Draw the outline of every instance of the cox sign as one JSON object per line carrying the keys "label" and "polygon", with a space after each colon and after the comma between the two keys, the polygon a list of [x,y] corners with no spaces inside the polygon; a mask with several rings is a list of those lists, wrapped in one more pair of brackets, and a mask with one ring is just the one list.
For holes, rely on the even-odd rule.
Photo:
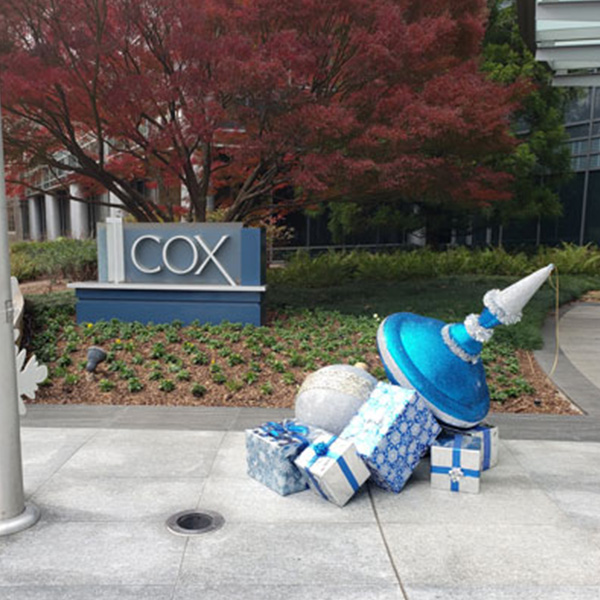
{"label": "cox sign", "polygon": [[[195,235],[191,237],[183,235],[177,235],[166,240],[157,235],[147,234],[139,237],[133,242],[130,252],[130,259],[136,269],[142,273],[151,274],[159,273],[164,268],[176,275],[186,275],[192,272],[199,277],[210,263],[215,265],[230,285],[237,285],[233,279],[215,255],[228,239],[230,235],[222,235],[214,247],[210,248],[200,235]],[[149,266],[143,263],[138,252],[139,246],[145,242],[158,244],[162,249],[159,262],[153,266]],[[184,269],[174,264],[174,257],[178,251],[177,244],[187,246],[188,253],[191,253],[189,264]],[[205,258],[201,262],[199,249],[205,253]]]}
{"label": "cox sign", "polygon": [[212,286],[255,286],[264,284],[263,253],[264,237],[259,229],[243,228],[242,224],[222,223],[196,224],[125,224],[119,219],[108,219],[105,226],[100,225],[98,231],[99,269],[99,281],[114,283],[140,283]]}

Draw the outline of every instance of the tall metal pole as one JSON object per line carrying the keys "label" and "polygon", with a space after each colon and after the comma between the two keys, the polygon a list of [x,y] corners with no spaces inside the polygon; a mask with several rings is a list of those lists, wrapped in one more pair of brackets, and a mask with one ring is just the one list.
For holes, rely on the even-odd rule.
{"label": "tall metal pole", "polygon": [[18,394],[13,326],[13,310],[10,277],[7,212],[5,182],[1,108],[0,104],[0,380],[2,384],[0,395],[0,536],[12,534],[27,528],[36,523],[39,517],[39,510],[33,505],[25,505],[24,498],[19,415],[18,410]]}

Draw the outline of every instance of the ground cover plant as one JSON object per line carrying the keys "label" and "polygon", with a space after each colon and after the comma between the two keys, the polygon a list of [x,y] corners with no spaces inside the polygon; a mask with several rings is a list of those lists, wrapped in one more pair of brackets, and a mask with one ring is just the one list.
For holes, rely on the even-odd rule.
{"label": "ground cover plant", "polygon": [[[273,284],[267,295],[268,317],[265,327],[243,326],[229,323],[213,326],[196,323],[186,327],[179,322],[157,325],[146,325],[116,321],[77,325],[74,321],[74,298],[70,292],[27,297],[27,323],[25,337],[30,349],[51,368],[49,378],[36,401],[58,403],[76,402],[118,404],[217,405],[292,407],[298,386],[311,371],[328,364],[365,362],[376,377],[385,378],[374,342],[380,318],[390,313],[402,311],[415,312],[448,321],[462,320],[469,312],[481,312],[483,295],[489,288],[502,288],[515,281],[516,277],[498,277],[461,275],[377,284],[363,280],[355,280],[339,286],[312,288]],[[568,411],[568,406],[557,407],[550,394],[542,395],[536,379],[526,375],[522,367],[527,364],[526,351],[541,346],[540,327],[554,303],[554,290],[546,284],[526,308],[523,321],[518,325],[499,328],[483,353],[494,410],[534,410],[539,412]],[[600,277],[580,276],[562,276],[560,301],[564,303],[600,286]],[[85,372],[87,347],[98,344],[108,352],[108,359],[98,367],[96,376],[90,377]]]}

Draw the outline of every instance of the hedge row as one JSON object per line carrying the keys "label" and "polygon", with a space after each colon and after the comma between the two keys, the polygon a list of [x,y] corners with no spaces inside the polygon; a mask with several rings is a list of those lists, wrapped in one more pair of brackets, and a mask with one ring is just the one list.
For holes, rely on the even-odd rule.
{"label": "hedge row", "polygon": [[97,267],[96,240],[76,240],[64,238],[60,238],[54,241],[34,242],[19,242],[11,245],[10,250],[11,271],[21,282],[47,278],[53,279],[84,280],[96,279]]}
{"label": "hedge row", "polygon": [[388,254],[372,254],[364,251],[340,252],[331,252],[312,257],[305,252],[299,252],[286,263],[285,268],[271,269],[268,275],[270,283],[316,288],[343,284],[354,280],[383,282],[464,274],[522,276],[550,263],[555,264],[560,274],[600,275],[600,250],[593,245],[579,246],[565,244],[559,248],[540,248],[534,256],[521,252],[512,254],[498,248],[472,249],[461,247],[441,252],[424,249],[409,251],[400,251]]}

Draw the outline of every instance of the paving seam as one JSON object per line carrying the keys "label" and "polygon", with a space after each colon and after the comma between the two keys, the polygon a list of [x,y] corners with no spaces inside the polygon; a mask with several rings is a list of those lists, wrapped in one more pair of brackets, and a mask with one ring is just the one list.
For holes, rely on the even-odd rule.
{"label": "paving seam", "polygon": [[410,600],[403,584],[398,570],[394,560],[384,532],[382,524],[379,517],[373,496],[370,485],[367,486],[371,505],[376,521],[379,532],[384,545],[385,550],[393,570],[404,600]]}
{"label": "paving seam", "polygon": [[[207,475],[202,485],[202,488],[198,496],[198,499],[194,508],[196,511],[200,511],[200,506],[206,486],[210,478],[216,461],[223,444],[228,431],[219,431],[222,435]],[[188,536],[185,541],[180,562],[171,597],[171,600],[175,598],[181,578],[182,571],[184,562],[188,548],[190,537]],[[184,507],[182,510],[186,510]]]}
{"label": "paving seam", "polygon": [[102,429],[97,429],[90,437],[79,444],[67,458],[55,469],[52,472],[41,484],[37,486],[35,490],[29,495],[29,499],[35,501],[35,495],[74,457],[76,453],[80,450],[88,443],[96,437],[97,437]]}

